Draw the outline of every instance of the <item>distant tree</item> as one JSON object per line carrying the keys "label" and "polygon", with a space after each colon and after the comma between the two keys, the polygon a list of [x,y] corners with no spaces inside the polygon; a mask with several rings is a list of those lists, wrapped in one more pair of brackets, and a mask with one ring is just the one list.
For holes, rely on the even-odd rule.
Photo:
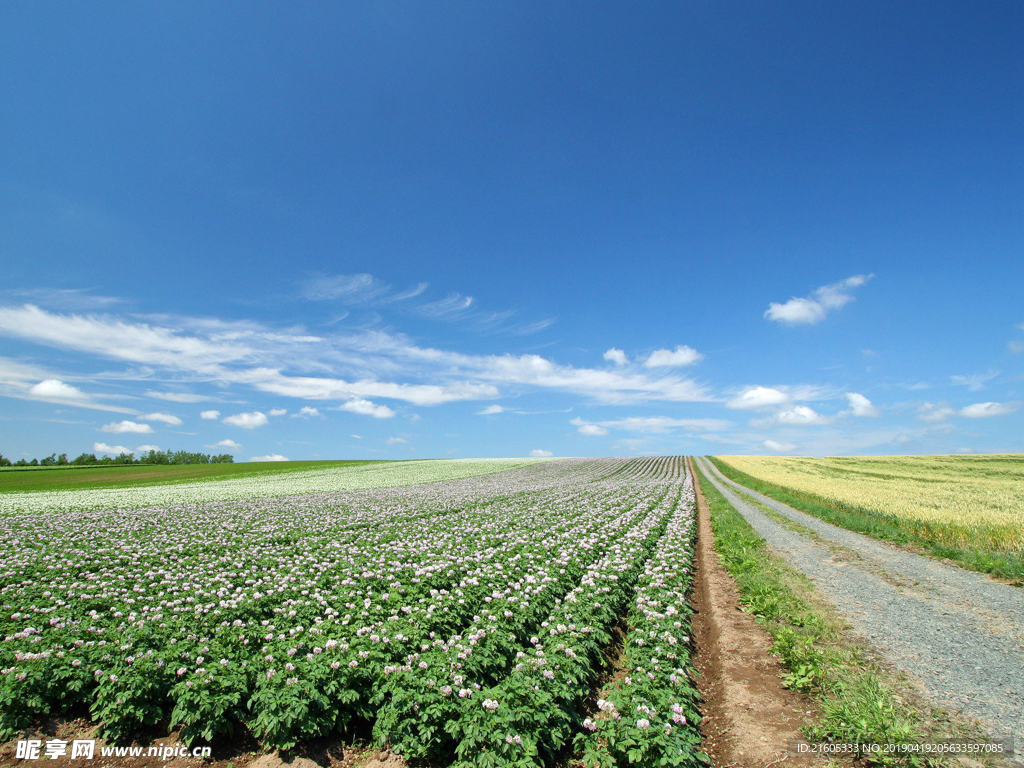
{"label": "distant tree", "polygon": [[0,467],[7,467],[12,466],[12,462],[1,454],[0,455]]}
{"label": "distant tree", "polygon": [[57,464],[56,454],[52,454],[47,457],[40,460],[40,466],[53,466]]}
{"label": "distant tree", "polygon": [[66,453],[61,453],[57,458],[57,465],[62,466],[66,466],[69,464],[68,457]]}
{"label": "distant tree", "polygon": [[39,462],[38,459],[32,458],[28,463],[29,466],[39,466]]}
{"label": "distant tree", "polygon": [[89,465],[98,463],[97,456],[93,453],[82,453],[71,462],[72,464],[77,466],[84,465]]}

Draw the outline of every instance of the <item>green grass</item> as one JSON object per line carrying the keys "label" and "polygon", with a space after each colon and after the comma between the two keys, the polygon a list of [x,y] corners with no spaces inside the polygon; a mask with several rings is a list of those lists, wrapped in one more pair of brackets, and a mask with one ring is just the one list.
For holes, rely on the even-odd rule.
{"label": "green grass", "polygon": [[[882,670],[862,646],[850,639],[845,623],[824,601],[807,578],[780,557],[771,552],[766,543],[697,468],[699,483],[709,508],[716,549],[727,571],[736,581],[742,605],[774,639],[774,649],[787,672],[783,684],[806,693],[818,703],[821,714],[804,729],[809,740],[842,743],[912,743],[957,736],[969,741],[978,737],[963,725],[951,723],[943,713],[923,705],[916,705],[908,684],[895,674]],[[866,758],[864,765],[942,766],[949,764],[932,758],[879,756]]]}
{"label": "green grass", "polygon": [[255,474],[278,473],[312,469],[353,466],[372,463],[368,461],[292,461],[288,462],[252,462],[228,464],[156,465],[137,465],[74,467],[8,468],[0,470],[0,493],[10,492],[74,490],[92,488],[114,488],[208,480],[216,480]]}
{"label": "green grass", "polygon": [[967,569],[990,574],[1019,586],[1024,585],[1024,556],[1013,553],[961,547],[942,543],[929,536],[918,533],[900,525],[899,520],[890,516],[884,516],[853,507],[830,504],[815,496],[798,492],[760,480],[738,470],[717,457],[708,457],[726,477],[746,487],[832,524],[888,542],[909,547],[928,555],[953,562]]}

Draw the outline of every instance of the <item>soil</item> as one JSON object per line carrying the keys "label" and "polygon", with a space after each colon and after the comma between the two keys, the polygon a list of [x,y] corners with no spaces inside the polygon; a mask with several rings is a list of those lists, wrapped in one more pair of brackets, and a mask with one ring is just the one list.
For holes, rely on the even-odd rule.
{"label": "soil", "polygon": [[735,582],[721,564],[715,551],[709,511],[694,474],[698,511],[696,584],[693,597],[694,617],[695,661],[703,704],[701,725],[707,751],[715,768],[765,768],[769,766],[812,766],[825,764],[824,760],[788,754],[791,742],[804,741],[799,728],[814,718],[816,707],[808,697],[784,687],[781,680],[784,670],[772,652],[770,636],[740,607]]}

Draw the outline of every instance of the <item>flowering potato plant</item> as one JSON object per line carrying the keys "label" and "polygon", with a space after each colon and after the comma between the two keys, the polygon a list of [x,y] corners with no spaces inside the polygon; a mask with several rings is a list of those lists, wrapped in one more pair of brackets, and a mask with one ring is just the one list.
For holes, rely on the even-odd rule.
{"label": "flowering potato plant", "polygon": [[[657,634],[627,642],[628,655],[659,728],[678,702],[694,743],[692,701],[684,696],[689,661],[683,609],[688,570],[672,569],[688,559],[692,541],[692,494],[681,459],[557,460],[434,483],[436,467],[419,476],[432,481],[408,485],[409,468],[397,470],[396,486],[268,495],[230,490],[218,501],[181,500],[168,506],[7,509],[0,542],[10,556],[0,566],[0,738],[8,738],[43,717],[87,706],[106,737],[124,742],[154,724],[179,729],[184,742],[210,741],[247,731],[265,748],[290,749],[302,741],[369,723],[378,742],[406,756],[484,765],[541,765],[580,737],[598,739],[587,755],[615,740],[611,725],[587,732],[585,703],[605,666],[612,626],[629,610],[631,631]],[[641,655],[665,643],[672,648],[653,657]],[[665,626],[639,627],[640,614]],[[651,563],[678,558],[658,570]]]}

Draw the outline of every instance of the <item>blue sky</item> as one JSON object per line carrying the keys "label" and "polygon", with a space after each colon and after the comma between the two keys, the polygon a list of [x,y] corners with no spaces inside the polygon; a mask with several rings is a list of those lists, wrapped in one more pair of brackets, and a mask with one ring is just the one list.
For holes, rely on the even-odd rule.
{"label": "blue sky", "polygon": [[1023,68],[1018,39],[1024,8],[1020,3],[697,3],[628,4],[358,3],[6,4],[0,7],[0,255],[0,452],[9,457],[151,446],[300,459],[667,453],[934,453],[1020,451],[1024,423]]}

